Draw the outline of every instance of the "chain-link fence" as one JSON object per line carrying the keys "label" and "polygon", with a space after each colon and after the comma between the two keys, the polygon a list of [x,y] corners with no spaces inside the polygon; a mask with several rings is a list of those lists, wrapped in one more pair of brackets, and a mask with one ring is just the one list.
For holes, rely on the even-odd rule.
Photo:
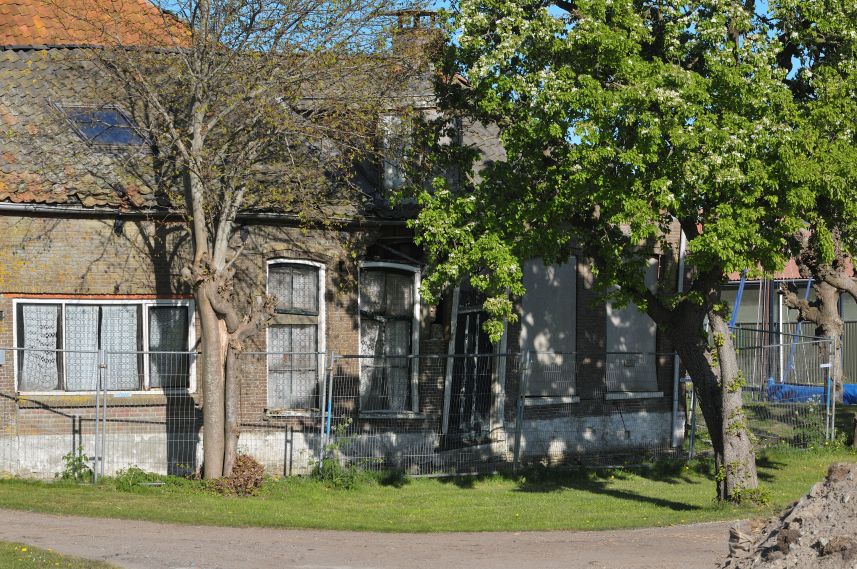
{"label": "chain-link fence", "polygon": [[[671,354],[567,354],[545,353],[360,356],[325,353],[280,353],[244,352],[240,357],[241,390],[239,451],[254,455],[272,474],[307,474],[324,456],[366,469],[396,468],[414,474],[482,472],[532,463],[610,464],[680,455],[684,416],[673,391],[674,360]],[[0,469],[22,475],[53,476],[76,457],[102,476],[133,466],[155,472],[184,475],[200,470],[203,455],[202,404],[196,353],[88,350],[6,349],[0,371],[0,382],[9,387],[1,395],[4,429],[0,435]]]}
{"label": "chain-link fence", "polygon": [[[745,383],[742,389],[744,411],[757,447],[784,445],[800,448],[821,445],[835,437],[836,391],[830,372],[831,341],[829,340],[762,328],[747,328],[737,327],[734,332],[739,366]],[[701,450],[706,450],[710,440],[694,394],[688,390],[687,410],[689,414],[691,455]]]}
{"label": "chain-link fence", "polygon": [[[239,358],[241,386],[239,451],[255,456],[272,473],[283,475],[307,474],[323,458],[365,469],[396,469],[417,475],[483,472],[534,464],[613,465],[687,456],[686,419],[699,423],[699,430],[691,432],[697,452],[705,442],[704,424],[694,418],[695,403],[684,398],[691,390],[678,381],[680,366],[672,353],[516,353],[359,356],[329,353],[245,352]],[[198,472],[203,462],[202,400],[196,353],[57,349],[2,349],[0,385],[10,386],[0,392],[0,470],[29,476],[52,477],[76,458],[102,476],[133,466],[155,472],[182,475]],[[784,443],[805,447],[832,437],[835,401],[825,365],[828,345],[822,340],[798,337],[783,343],[767,343],[766,332],[736,332],[740,367],[745,375],[744,402],[751,429],[762,444]]]}

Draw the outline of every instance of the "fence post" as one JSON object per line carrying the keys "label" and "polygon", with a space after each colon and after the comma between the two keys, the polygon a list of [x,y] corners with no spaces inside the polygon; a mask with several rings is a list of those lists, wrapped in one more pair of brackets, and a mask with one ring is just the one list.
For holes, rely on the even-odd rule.
{"label": "fence post", "polygon": [[109,369],[106,357],[106,353],[101,349],[102,355],[101,363],[102,373],[102,405],[101,452],[101,459],[99,463],[100,472],[100,476],[104,478],[105,467],[106,445],[107,417],[108,402],[107,395],[109,380]]}
{"label": "fence post", "polygon": [[671,447],[676,448],[680,445],[681,435],[679,429],[679,419],[678,421],[679,407],[680,377],[680,360],[677,352],[673,352],[673,358],[674,362],[673,369],[673,390],[672,413],[672,424]]}
{"label": "fence post", "polygon": [[696,395],[694,386],[691,383],[691,426],[688,456],[689,460],[694,458],[695,450],[695,438],[697,422],[696,401]]}
{"label": "fence post", "polygon": [[102,377],[103,351],[99,350],[97,355],[96,376],[95,407],[94,442],[94,450],[92,470],[93,474],[93,483],[97,483],[98,479],[98,466],[100,458],[100,452],[99,448],[100,442],[100,404]]}
{"label": "fence post", "polygon": [[335,352],[330,352],[329,363],[327,368],[323,374],[322,380],[320,408],[319,438],[318,461],[319,467],[324,459],[325,449],[327,442],[328,434],[326,430],[328,409],[328,390],[332,391],[332,381],[333,367],[335,356]]}
{"label": "fence post", "polygon": [[104,416],[106,413],[106,402],[102,413],[102,400],[106,399],[105,379],[106,361],[104,350],[98,350],[97,357],[97,367],[95,407],[95,431],[93,467],[93,482],[97,483],[99,476],[103,476],[103,469],[104,447],[105,440],[103,431],[106,429],[106,421]]}
{"label": "fence post", "polygon": [[832,372],[832,360],[836,357],[834,351],[836,348],[834,340],[825,340],[829,345],[826,351],[828,355],[828,361],[819,365],[823,371],[824,376],[825,416],[825,441],[832,441],[834,437],[835,426],[834,421],[835,413],[836,387],[834,374]]}
{"label": "fence post", "polygon": [[327,383],[326,419],[325,426],[325,437],[326,443],[329,439],[331,434],[332,412],[332,402],[334,394],[334,363],[336,356],[335,352],[332,352],[331,354],[328,372],[329,375]]}
{"label": "fence post", "polygon": [[[837,391],[838,387],[836,374],[832,373],[835,368],[831,367],[830,371],[828,372],[831,377],[832,385],[832,401],[831,418],[830,441],[832,442],[836,436],[836,428],[835,423],[837,396]],[[838,338],[834,338],[830,340],[831,344],[831,349],[829,352],[834,361],[838,361],[834,358],[839,358],[840,370],[843,362],[842,358],[844,357],[841,347],[836,345],[837,342],[841,342],[841,336]]]}
{"label": "fence post", "polygon": [[517,473],[519,466],[521,455],[522,434],[524,415],[525,398],[528,391],[529,376],[530,370],[530,352],[526,350],[522,364],[521,375],[516,413],[515,432],[515,442],[513,460],[513,473]]}

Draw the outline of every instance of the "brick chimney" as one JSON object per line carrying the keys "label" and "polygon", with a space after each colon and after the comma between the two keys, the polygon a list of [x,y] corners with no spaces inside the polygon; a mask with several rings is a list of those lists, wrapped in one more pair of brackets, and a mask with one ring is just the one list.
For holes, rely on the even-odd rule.
{"label": "brick chimney", "polygon": [[437,26],[437,13],[432,11],[416,10],[402,10],[390,14],[396,17],[397,22],[393,30],[392,39],[392,48],[394,53],[403,57],[426,58],[433,58],[441,46],[442,36]]}

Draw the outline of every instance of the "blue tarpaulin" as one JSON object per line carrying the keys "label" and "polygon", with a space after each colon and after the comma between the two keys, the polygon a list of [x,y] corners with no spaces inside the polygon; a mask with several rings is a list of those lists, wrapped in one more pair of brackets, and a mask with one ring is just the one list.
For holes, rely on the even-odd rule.
{"label": "blue tarpaulin", "polygon": [[[783,402],[807,402],[814,401],[819,403],[823,403],[824,395],[824,388],[821,386],[811,386],[791,384],[785,384],[777,383],[773,378],[769,378],[767,382],[767,395],[769,400]],[[843,404],[857,404],[857,384],[844,384]]]}

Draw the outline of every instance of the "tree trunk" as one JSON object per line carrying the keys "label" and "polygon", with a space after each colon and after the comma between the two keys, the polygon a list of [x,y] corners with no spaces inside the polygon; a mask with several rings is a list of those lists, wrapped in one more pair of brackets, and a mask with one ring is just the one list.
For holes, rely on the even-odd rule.
{"label": "tree trunk", "polygon": [[829,340],[819,346],[820,363],[830,363],[829,374],[836,387],[835,396],[838,403],[843,403],[843,389],[844,375],[842,345],[843,322],[839,314],[839,302],[840,291],[829,283],[816,281],[813,286],[816,294],[817,317],[815,323],[815,335]]}
{"label": "tree trunk", "polygon": [[231,476],[237,455],[237,449],[240,432],[239,416],[240,410],[240,379],[238,371],[238,366],[239,351],[231,344],[227,349],[225,375],[225,421],[224,436],[225,440],[224,453],[223,476]]}
{"label": "tree trunk", "polygon": [[675,348],[692,379],[702,413],[710,435],[714,453],[718,500],[736,501],[741,499],[741,490],[757,488],[758,484],[754,453],[742,408],[741,395],[741,378],[738,372],[736,351],[723,316],[708,314],[716,342],[712,348],[702,336],[701,327],[693,323],[702,321],[701,315],[697,318],[688,318],[677,326],[665,328],[670,336]]}
{"label": "tree trunk", "polygon": [[722,462],[717,474],[719,496],[732,501],[741,501],[741,491],[758,488],[755,454],[746,417],[743,411],[742,398],[742,389],[745,383],[745,379],[738,367],[737,355],[730,331],[724,318],[719,312],[709,311],[709,320],[714,337],[718,360],[723,423],[721,426],[723,443]]}
{"label": "tree trunk", "polygon": [[203,437],[204,459],[204,479],[218,478],[223,475],[224,457],[224,422],[225,418],[224,395],[223,335],[225,331],[222,326],[206,294],[206,287],[196,287],[194,295],[200,317],[202,350]]}

